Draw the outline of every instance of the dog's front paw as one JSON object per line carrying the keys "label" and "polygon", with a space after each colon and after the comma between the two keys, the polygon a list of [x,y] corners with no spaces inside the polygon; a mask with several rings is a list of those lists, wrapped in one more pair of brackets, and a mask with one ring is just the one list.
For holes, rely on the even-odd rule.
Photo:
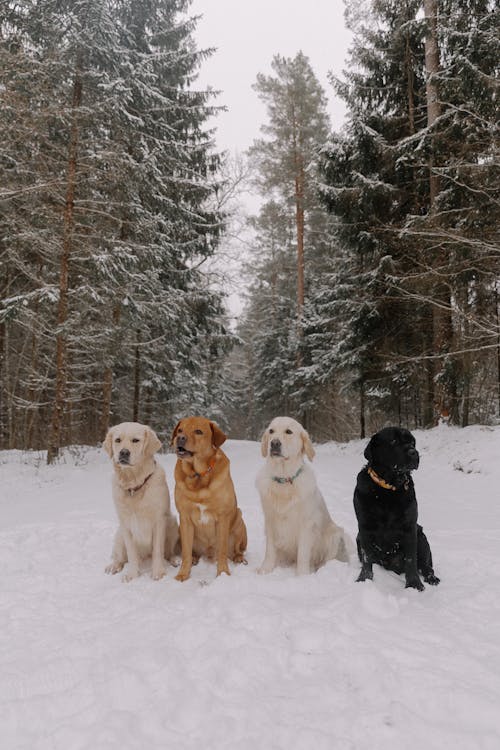
{"label": "dog's front paw", "polygon": [[439,584],[440,582],[440,578],[439,578],[433,574],[428,574],[430,575],[424,576],[424,581],[430,585],[434,586]]}
{"label": "dog's front paw", "polygon": [[217,567],[217,576],[222,575],[220,574],[224,573],[229,576],[231,575],[227,564],[225,564]]}
{"label": "dog's front paw", "polygon": [[373,580],[373,571],[371,570],[366,570],[362,569],[359,574],[357,580],[356,578],[356,582],[363,582],[366,580]]}
{"label": "dog's front paw", "polygon": [[405,588],[413,588],[418,590],[419,591],[423,591],[425,588],[422,582],[418,576],[415,577],[407,578],[405,586]]}
{"label": "dog's front paw", "polygon": [[159,567],[154,567],[152,570],[151,576],[153,580],[159,580],[165,576],[165,570],[163,566],[157,566]]}
{"label": "dog's front paw", "polygon": [[184,572],[183,573],[182,568],[176,576],[175,575],[175,580],[182,582],[186,581],[189,578],[190,574],[189,572]]}
{"label": "dog's front paw", "polygon": [[105,569],[105,573],[114,575],[122,570],[124,566],[124,563],[114,562],[114,561],[108,565]]}
{"label": "dog's front paw", "polygon": [[138,578],[138,571],[132,570],[128,570],[127,572],[123,574],[121,580],[126,583],[130,582],[135,579]]}
{"label": "dog's front paw", "polygon": [[274,566],[272,566],[267,564],[263,564],[257,569],[257,573],[260,575],[265,575],[269,574],[274,570]]}

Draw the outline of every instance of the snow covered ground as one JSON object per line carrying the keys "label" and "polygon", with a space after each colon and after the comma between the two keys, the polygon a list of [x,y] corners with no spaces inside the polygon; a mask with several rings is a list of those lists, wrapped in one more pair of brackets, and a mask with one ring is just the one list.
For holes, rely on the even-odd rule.
{"label": "snow covered ground", "polygon": [[[264,550],[263,519],[253,480],[262,459],[257,443],[229,441],[224,448],[232,460],[232,474],[249,533],[248,566],[232,567],[232,577],[215,578],[215,566],[201,561],[186,584],[176,583],[171,566],[165,579],[155,583],[146,574],[130,584],[104,574],[116,525],[110,490],[111,467],[103,452],[92,448],[69,451],[60,465],[46,468],[42,456],[14,451],[0,453],[0,740],[1,750],[185,750],[380,750],[499,750],[500,738],[500,428],[472,427],[464,430],[444,427],[416,434],[422,464],[415,477],[421,522],[429,539],[441,585],[421,592],[404,589],[404,579],[375,567],[374,582],[355,583],[359,565],[331,562],[314,575],[298,578],[287,568],[264,577],[255,574]],[[354,479],[363,462],[364,440],[319,446],[314,466],[332,516],[354,536],[356,529],[352,503]],[[172,488],[173,455],[160,456]]]}

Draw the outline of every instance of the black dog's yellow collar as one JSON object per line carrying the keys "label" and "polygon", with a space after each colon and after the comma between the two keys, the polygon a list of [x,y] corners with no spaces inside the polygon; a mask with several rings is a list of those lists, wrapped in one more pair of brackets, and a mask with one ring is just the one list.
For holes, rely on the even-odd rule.
{"label": "black dog's yellow collar", "polygon": [[397,488],[393,485],[390,484],[380,477],[378,475],[372,468],[368,466],[367,469],[369,475],[374,482],[378,485],[385,489],[396,491]]}

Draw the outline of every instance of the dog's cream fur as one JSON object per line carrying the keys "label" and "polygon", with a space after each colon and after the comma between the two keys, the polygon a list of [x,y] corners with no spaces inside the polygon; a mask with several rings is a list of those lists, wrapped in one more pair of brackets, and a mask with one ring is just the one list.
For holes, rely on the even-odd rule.
{"label": "dog's cream fur", "polygon": [[[178,524],[170,509],[170,498],[164,469],[155,462],[154,455],[162,445],[152,428],[134,422],[125,422],[110,428],[104,442],[104,448],[112,460],[114,469],[113,484],[113,497],[119,521],[119,528],[115,536],[112,552],[112,562],[106,569],[107,573],[117,574],[128,561],[128,568],[121,579],[131,581],[139,575],[139,564],[141,559],[152,557],[152,576],[156,581],[165,575],[164,558],[172,559],[178,542]],[[119,455],[122,448],[130,451],[129,464],[120,463]]]}
{"label": "dog's cream fur", "polygon": [[[336,525],[330,516],[323,497],[317,485],[313,471],[304,461],[305,454],[311,462],[315,454],[309,435],[298,421],[287,417],[276,417],[270,424],[263,434],[261,445],[262,454],[267,460],[258,475],[256,484],[260,494],[265,519],[266,551],[259,573],[269,573],[279,564],[296,565],[297,574],[306,574],[316,570],[328,560],[335,559],[347,562],[354,551],[354,545],[343,529]],[[279,440],[281,456],[271,456],[271,440]],[[301,468],[300,472],[292,482],[280,483],[273,478],[293,478]]]}

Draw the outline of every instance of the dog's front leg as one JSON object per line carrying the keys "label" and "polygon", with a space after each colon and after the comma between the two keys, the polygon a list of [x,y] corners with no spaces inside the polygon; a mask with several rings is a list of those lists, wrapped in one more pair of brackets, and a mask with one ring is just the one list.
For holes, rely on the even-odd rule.
{"label": "dog's front leg", "polygon": [[222,573],[230,574],[228,563],[228,549],[230,520],[230,516],[227,514],[219,518],[216,523],[217,556],[217,577]]}
{"label": "dog's front leg", "polygon": [[369,547],[368,541],[360,531],[357,538],[357,542],[358,556],[362,566],[358,577],[355,581],[362,582],[366,580],[373,580],[373,566],[372,561],[367,551]]}
{"label": "dog's front leg", "polygon": [[105,568],[105,572],[109,574],[115,574],[121,571],[127,561],[127,554],[125,545],[120,527],[116,533],[113,545],[112,554],[112,562]]}
{"label": "dog's front leg", "polygon": [[164,561],[164,555],[166,531],[166,518],[161,518],[155,523],[153,530],[152,564],[152,578],[155,580],[160,580],[165,574]]}
{"label": "dog's front leg", "polygon": [[266,543],[266,548],[264,560],[257,571],[260,574],[269,574],[275,569],[277,562],[277,552],[272,531],[272,525],[266,521],[265,527]]}
{"label": "dog's front leg", "polygon": [[122,580],[125,582],[129,582],[139,576],[139,558],[136,545],[132,535],[128,529],[122,527],[122,533],[127,553],[128,564],[126,572],[122,576]]}
{"label": "dog's front leg", "polygon": [[416,528],[406,531],[403,538],[404,562],[404,569],[406,581],[406,588],[414,588],[421,591],[425,588],[418,574],[417,565],[417,537]]}
{"label": "dog's front leg", "polygon": [[192,565],[192,558],[194,534],[194,526],[190,519],[181,514],[180,521],[180,532],[182,551],[182,559],[181,568],[175,578],[180,581],[184,581],[189,578]]}

